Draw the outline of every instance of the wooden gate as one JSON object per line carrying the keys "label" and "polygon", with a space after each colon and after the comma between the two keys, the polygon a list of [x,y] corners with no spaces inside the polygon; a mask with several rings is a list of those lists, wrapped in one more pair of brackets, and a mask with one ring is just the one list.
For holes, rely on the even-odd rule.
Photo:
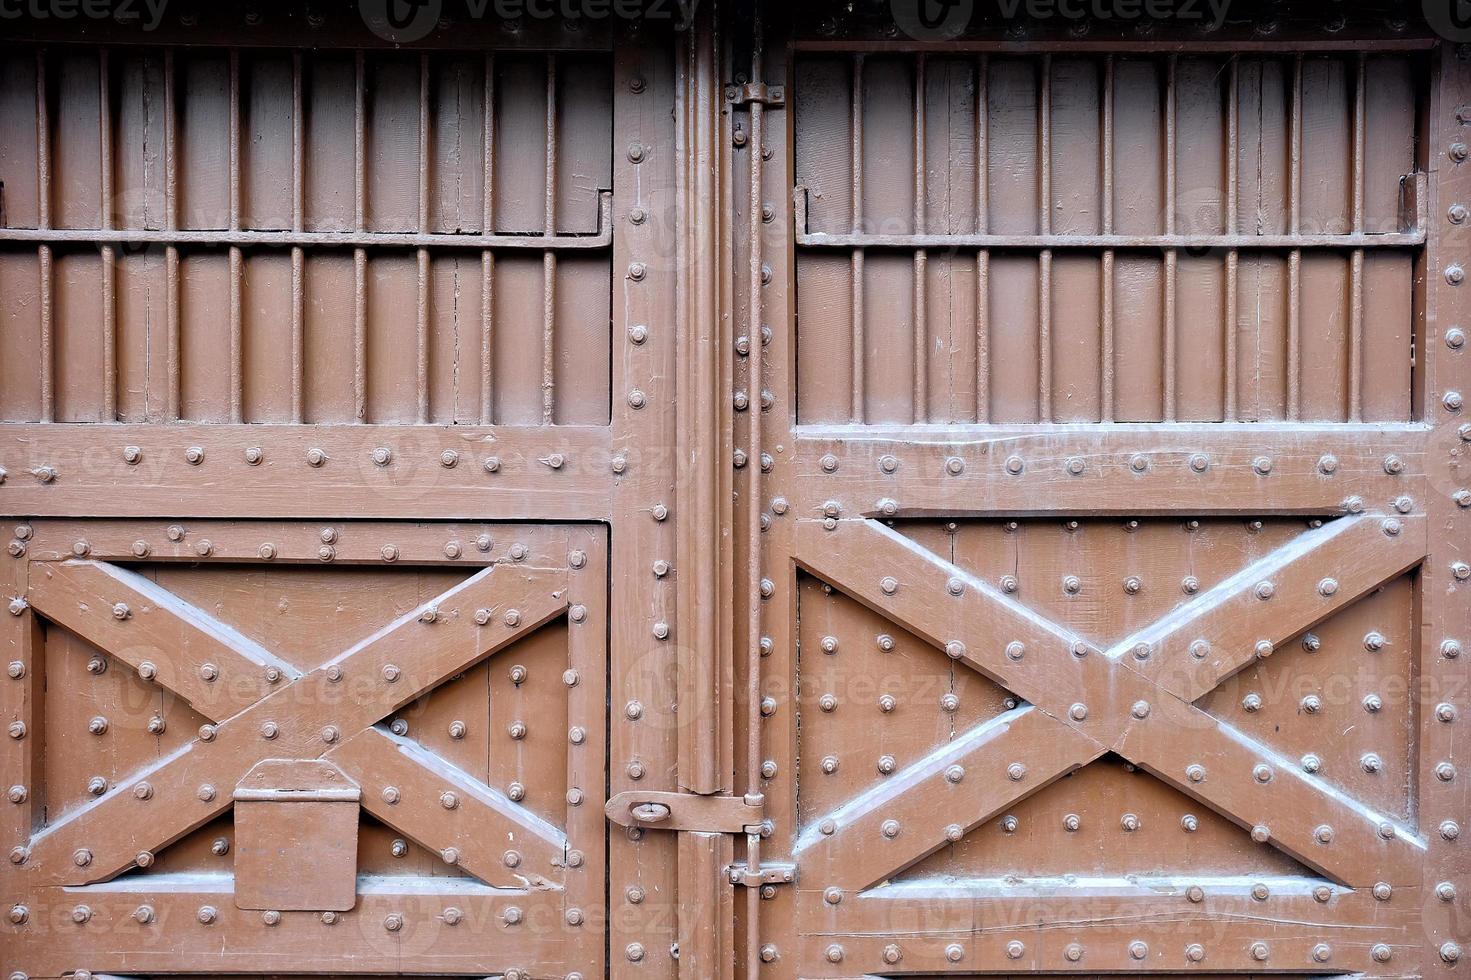
{"label": "wooden gate", "polygon": [[445,1],[398,10],[368,2],[297,10],[180,3],[155,26],[115,20],[104,42],[58,17],[5,18],[0,61],[0,503],[8,532],[4,633],[0,967],[11,980],[178,975],[806,978],[1071,974],[1455,977],[1471,934],[1466,778],[1458,751],[1470,630],[1465,330],[1471,65],[1452,24],[1365,5],[1306,18],[1241,0],[1216,24],[1180,4],[1110,20],[952,4],[536,5],[506,11]]}

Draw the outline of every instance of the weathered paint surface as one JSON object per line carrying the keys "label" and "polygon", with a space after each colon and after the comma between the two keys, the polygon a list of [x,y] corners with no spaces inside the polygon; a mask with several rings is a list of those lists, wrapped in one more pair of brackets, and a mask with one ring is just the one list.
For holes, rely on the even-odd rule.
{"label": "weathered paint surface", "polygon": [[0,891],[0,977],[309,974],[641,978],[1051,975],[1455,977],[1471,935],[1463,726],[1471,623],[1465,280],[1471,61],[1428,26],[1375,12],[1317,24],[1238,8],[1224,26],[1010,23],[978,8],[968,31],[937,41],[902,11],[812,6],[697,10],[691,30],[644,18],[445,22],[397,48],[349,9],[288,15],[222,6],[172,11],[157,32],[69,35],[58,22],[13,21],[0,60],[0,507],[6,526]]}

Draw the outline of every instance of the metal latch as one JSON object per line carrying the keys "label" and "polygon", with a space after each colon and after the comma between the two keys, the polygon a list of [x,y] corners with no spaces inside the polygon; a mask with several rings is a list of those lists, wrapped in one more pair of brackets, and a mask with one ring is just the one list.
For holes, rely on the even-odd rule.
{"label": "metal latch", "polygon": [[678,831],[739,834],[759,831],[764,814],[764,796],[758,795],[742,797],[666,792],[627,791],[615,795],[606,803],[605,812],[609,820],[621,826]]}
{"label": "metal latch", "polygon": [[795,865],[788,863],[763,863],[758,869],[752,870],[741,864],[735,864],[727,867],[727,878],[731,884],[749,887],[759,887],[790,884],[796,881],[797,874]]}
{"label": "metal latch", "polygon": [[784,106],[785,98],[784,86],[768,86],[764,83],[746,83],[739,85],[728,85],[725,89],[725,98],[727,103],[734,105],[757,103],[767,106]]}

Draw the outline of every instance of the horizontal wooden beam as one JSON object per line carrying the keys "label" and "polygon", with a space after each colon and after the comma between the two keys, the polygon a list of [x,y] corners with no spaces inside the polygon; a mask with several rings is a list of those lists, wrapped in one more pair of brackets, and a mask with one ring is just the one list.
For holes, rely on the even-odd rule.
{"label": "horizontal wooden beam", "polygon": [[46,519],[21,521],[6,529],[30,561],[48,563],[68,560],[82,553],[100,562],[216,562],[274,564],[356,564],[464,567],[467,575],[479,565],[522,562],[531,567],[549,567],[567,562],[566,530],[557,526],[484,522],[421,522],[330,520],[119,519]]}
{"label": "horizontal wooden beam", "polygon": [[300,518],[351,515],[358,518],[425,519],[607,520],[611,512],[612,490],[621,473],[634,473],[643,461],[634,451],[615,450],[609,428],[601,426],[481,426],[152,424],[48,424],[0,424],[0,514],[36,516]]}
{"label": "horizontal wooden beam", "polygon": [[[6,929],[6,966],[34,977],[70,975],[78,971],[135,975],[185,971],[244,973],[349,972],[364,974],[417,973],[499,975],[511,968],[545,970],[560,976],[577,969],[596,976],[577,956],[589,946],[582,933],[596,925],[569,925],[565,920],[564,893],[555,889],[490,889],[463,878],[359,878],[357,903],[353,910],[331,914],[286,911],[277,913],[236,909],[231,875],[161,874],[75,889],[28,891],[26,924]],[[76,924],[72,912],[85,906],[87,921]]]}
{"label": "horizontal wooden beam", "polygon": [[796,903],[804,976],[828,978],[919,973],[969,975],[978,971],[1068,973],[1091,976],[1115,972],[1331,972],[1367,976],[1402,976],[1415,955],[1419,894],[1408,890],[1382,902],[1367,891],[1341,889],[1311,878],[1189,876],[1185,877],[898,882],[831,904],[815,881],[802,884]]}
{"label": "horizontal wooden beam", "polygon": [[487,250],[566,251],[606,249],[611,243],[611,192],[605,191],[599,193],[599,230],[592,234],[464,234],[416,232],[317,232],[297,230],[209,229],[154,229],[0,228],[0,243],[16,243],[142,246],[247,247],[276,248],[407,248]]}
{"label": "horizontal wooden beam", "polygon": [[1330,515],[1350,512],[1361,504],[1369,509],[1386,509],[1403,494],[1417,501],[1427,492],[1423,463],[1430,432],[1420,426],[1203,424],[943,426],[801,426],[783,464],[798,500],[788,501],[796,516],[817,516],[834,504],[843,516],[1027,516],[1078,514],[1135,516],[1172,515],[1187,516],[1273,514]]}

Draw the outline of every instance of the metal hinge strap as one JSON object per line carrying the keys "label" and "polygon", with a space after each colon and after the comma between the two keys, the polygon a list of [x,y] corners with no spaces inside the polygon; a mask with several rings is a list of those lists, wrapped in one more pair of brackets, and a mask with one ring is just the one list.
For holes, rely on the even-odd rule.
{"label": "metal hinge strap", "polygon": [[772,107],[785,106],[785,93],[784,86],[769,86],[764,83],[746,83],[739,85],[727,85],[725,89],[725,99],[728,104],[737,105],[756,103]]}
{"label": "metal hinge strap", "polygon": [[609,820],[621,826],[665,830],[740,834],[759,831],[764,814],[764,796],[744,797],[667,792],[627,791],[615,795],[606,803],[605,812]]}

